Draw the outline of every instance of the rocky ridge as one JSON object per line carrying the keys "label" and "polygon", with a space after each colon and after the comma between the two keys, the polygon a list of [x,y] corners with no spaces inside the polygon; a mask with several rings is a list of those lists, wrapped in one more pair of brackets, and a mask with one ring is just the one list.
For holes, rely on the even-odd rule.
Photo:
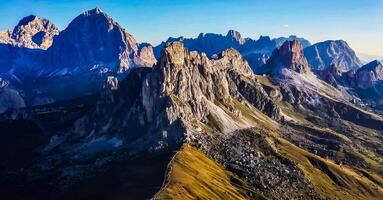
{"label": "rocky ridge", "polygon": [[59,34],[58,28],[51,22],[47,19],[37,17],[33,15],[25,17],[21,20],[19,22],[12,30],[6,30],[0,33],[0,42],[4,44],[11,44],[16,46],[34,49],[36,48],[43,49],[47,49],[51,46],[53,41],[53,37]]}
{"label": "rocky ridge", "polygon": [[39,18],[33,15],[31,15],[24,18],[17,24],[13,30],[11,37],[15,42],[18,45],[29,48],[35,48],[48,49],[52,44],[54,36],[58,35],[59,31],[57,27],[47,19]]}
{"label": "rocky ridge", "polygon": [[363,89],[369,88],[374,86],[378,82],[383,80],[383,67],[382,63],[376,60],[375,60],[363,66],[357,70],[355,74],[356,78],[356,82],[357,86]]}
{"label": "rocky ridge", "polygon": [[[280,119],[279,109],[277,105],[273,104],[271,99],[262,87],[256,80],[247,63],[235,49],[229,49],[223,52],[215,59],[210,60],[204,53],[200,54],[194,51],[189,52],[181,42],[173,42],[164,48],[160,61],[153,69],[134,70],[121,84],[121,88],[113,94],[114,104],[120,105],[111,109],[99,109],[99,111],[88,116],[83,121],[87,121],[95,115],[102,116],[101,122],[107,123],[110,128],[126,142],[134,146],[139,142],[152,143],[148,145],[140,145],[155,148],[162,148],[179,143],[182,138],[191,137],[196,129],[201,131],[210,125],[214,128],[208,128],[209,132],[229,132],[250,126],[256,117],[245,113],[248,117],[241,119],[237,117],[242,115],[240,110],[246,107],[257,109],[275,119]],[[96,128],[100,126],[106,126],[99,122],[96,127],[85,125],[86,129],[75,128],[83,134],[95,131],[91,130],[104,130],[92,136],[102,135],[111,130]],[[136,84],[133,89],[126,90],[127,84]],[[143,136],[151,137],[143,140]],[[128,131],[133,129],[135,133]],[[125,93],[129,93],[128,98]],[[136,130],[141,130],[141,134]],[[136,124],[137,120],[141,123]],[[121,116],[117,118],[112,116]]]}
{"label": "rocky ridge", "polygon": [[167,43],[175,41],[179,41],[184,43],[185,47],[192,51],[204,52],[210,58],[213,56],[218,54],[228,48],[233,48],[240,52],[248,62],[253,71],[257,73],[258,72],[258,68],[262,66],[271,54],[275,48],[279,47],[283,42],[298,39],[304,43],[305,45],[309,45],[310,43],[302,38],[298,38],[295,36],[291,36],[288,38],[282,38],[272,39],[267,36],[260,36],[257,40],[249,38],[243,38],[239,32],[234,30],[229,30],[227,34],[225,35],[210,33],[205,34],[201,33],[197,38],[186,38],[182,37],[176,38],[170,38],[165,42],[163,42],[159,45],[154,48],[154,53],[157,58],[159,58],[161,50]]}

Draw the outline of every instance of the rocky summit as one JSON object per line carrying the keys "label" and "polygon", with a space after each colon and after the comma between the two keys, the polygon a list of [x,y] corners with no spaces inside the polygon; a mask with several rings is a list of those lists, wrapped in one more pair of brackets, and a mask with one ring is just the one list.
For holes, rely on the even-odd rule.
{"label": "rocky summit", "polygon": [[358,87],[363,88],[367,88],[372,87],[376,84],[383,80],[383,67],[382,63],[376,60],[375,60],[363,66],[357,70],[355,75],[356,77],[356,83]]}
{"label": "rocky summit", "polygon": [[265,72],[277,73],[281,73],[283,69],[287,69],[300,73],[306,73],[311,71],[311,68],[306,58],[303,53],[303,48],[301,44],[300,44],[298,40],[294,40],[292,41],[288,41],[284,42],[280,48],[275,50],[270,58],[267,62],[264,68]]}
{"label": "rocky summit", "polygon": [[15,26],[13,30],[7,30],[2,33],[0,39],[1,43],[17,45],[17,46],[29,48],[35,48],[48,49],[52,45],[53,37],[58,35],[59,31],[57,27],[53,23],[46,19],[40,18],[33,15],[28,15],[30,16],[25,17]]}
{"label": "rocky summit", "polygon": [[313,67],[313,69],[318,70],[322,70],[327,68],[333,65],[337,66],[341,71],[355,70],[362,66],[362,63],[356,55],[356,53],[349,46],[346,41],[339,40],[334,41],[330,41],[320,42],[309,47],[305,48],[305,55],[310,63]]}
{"label": "rocky summit", "polygon": [[139,43],[120,25],[98,7],[78,15],[64,30],[59,31],[50,21],[33,16],[22,19],[15,29],[0,32],[0,190],[3,199],[181,199],[287,199],[314,200],[340,199],[377,200],[383,199],[383,64],[376,60],[362,66],[352,49],[344,41],[329,41],[312,45],[306,39],[295,36],[272,39],[263,35],[259,39],[243,38],[239,32],[231,30],[225,35],[209,33],[200,35],[196,38],[171,38],[155,47],[146,42]]}
{"label": "rocky summit", "polygon": [[149,67],[153,66],[156,61],[153,55],[151,47],[146,45],[141,46],[137,44],[136,40],[123,28],[100,9],[97,8],[83,13],[74,19],[65,30],[61,31],[59,35],[54,40],[54,45],[48,50],[47,54],[48,66],[54,66],[60,68],[64,68],[87,67],[97,65],[103,65],[110,66],[111,70],[119,72],[123,72],[134,66],[145,66]]}

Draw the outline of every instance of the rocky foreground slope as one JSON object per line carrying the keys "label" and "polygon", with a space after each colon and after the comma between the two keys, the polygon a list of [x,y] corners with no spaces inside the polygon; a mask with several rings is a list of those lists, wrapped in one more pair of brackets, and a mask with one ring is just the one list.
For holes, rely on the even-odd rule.
{"label": "rocky foreground slope", "polygon": [[[187,50],[181,42],[168,43],[164,48],[157,65],[152,68],[136,68],[122,81],[108,80],[105,86],[106,90],[98,97],[90,97],[1,115],[0,131],[5,137],[4,143],[14,145],[1,145],[2,152],[14,152],[13,156],[5,157],[1,166],[1,185],[6,189],[3,194],[18,198],[27,197],[65,199],[71,198],[82,199],[123,199],[130,197],[137,199],[193,199],[197,198],[218,199],[383,199],[383,128],[383,117],[366,111],[354,105],[346,92],[318,79],[313,72],[298,41],[288,41],[272,53],[265,76],[254,75],[249,66],[238,51],[229,48],[213,58],[208,58],[205,54]],[[26,130],[35,135],[35,139],[26,144],[14,137],[11,133],[25,136]],[[14,156],[26,158],[21,161]]]}

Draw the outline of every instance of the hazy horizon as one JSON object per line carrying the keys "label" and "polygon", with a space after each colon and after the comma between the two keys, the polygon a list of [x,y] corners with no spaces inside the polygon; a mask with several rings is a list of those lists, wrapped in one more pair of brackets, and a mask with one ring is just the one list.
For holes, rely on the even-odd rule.
{"label": "hazy horizon", "polygon": [[[294,4],[279,0],[273,2],[244,0],[235,2],[224,0],[219,1],[215,0],[207,1],[196,0],[188,1],[181,0],[176,2],[168,0],[160,1],[151,0],[145,1],[132,0],[128,1],[90,0],[79,2],[71,0],[60,1],[32,0],[17,0],[10,2],[0,1],[0,16],[3,20],[0,26],[1,30],[14,27],[21,18],[31,14],[51,20],[61,30],[65,29],[68,24],[78,15],[87,10],[99,7],[106,13],[125,28],[140,42],[147,42],[156,45],[170,37],[196,37],[200,33],[212,33],[225,34],[231,29],[239,31],[243,37],[258,38],[263,34],[273,38],[294,35],[308,39],[312,43],[328,40],[342,39],[348,42],[361,58],[371,60],[372,58],[383,59],[383,1],[375,0],[360,0],[351,2],[343,0],[313,2],[302,0],[295,1]],[[24,5],[21,8],[13,5]]]}

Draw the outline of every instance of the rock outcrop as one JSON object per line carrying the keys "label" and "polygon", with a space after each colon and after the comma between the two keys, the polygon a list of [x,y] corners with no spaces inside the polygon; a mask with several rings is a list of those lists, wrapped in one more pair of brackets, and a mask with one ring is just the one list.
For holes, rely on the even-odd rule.
{"label": "rock outcrop", "polygon": [[311,68],[306,59],[303,52],[303,48],[301,44],[300,44],[298,40],[291,41],[285,41],[280,48],[275,50],[270,58],[264,67],[265,73],[271,73],[276,74],[280,73],[284,69],[288,69],[298,73],[306,73],[311,71]]}
{"label": "rock outcrop", "polygon": [[17,24],[13,30],[11,37],[17,45],[24,47],[31,48],[36,48],[47,49],[51,46],[53,41],[53,37],[59,34],[59,31],[57,27],[47,19],[39,18],[33,15],[31,15],[24,18]]}
{"label": "rock outcrop", "polygon": [[0,31],[0,43],[3,44],[12,44],[13,42],[11,38],[12,34],[12,30],[8,29],[7,29],[3,31]]}
{"label": "rock outcrop", "polygon": [[343,72],[351,70],[355,70],[359,68],[362,64],[358,57],[357,57],[355,53],[345,41],[339,40],[334,41],[328,41],[317,43],[304,49],[304,52],[309,62],[315,70],[322,70],[328,68],[333,64],[339,68]]}
{"label": "rock outcrop", "polygon": [[[127,145],[134,146],[140,144],[138,149],[159,149],[178,144],[185,138],[193,137],[193,132],[200,131],[226,133],[239,129],[248,127],[255,123],[253,116],[257,116],[249,108],[258,110],[275,119],[280,119],[280,110],[257,81],[246,61],[242,57],[239,52],[233,49],[228,49],[222,52],[214,59],[209,59],[205,54],[187,50],[181,42],[174,42],[168,44],[163,50],[158,64],[153,68],[140,68],[132,70],[128,77],[119,84],[118,88],[109,99],[113,100],[113,105],[107,104],[101,106],[96,112],[89,115],[81,121],[90,121],[96,117],[99,123],[86,125],[81,134],[93,132],[92,137],[99,137],[108,132],[112,132],[123,139]],[[114,85],[111,77],[109,87]],[[248,117],[238,117],[243,115]]]}
{"label": "rock outcrop", "polygon": [[337,66],[333,64],[330,67],[323,70],[320,70],[316,71],[316,73],[320,79],[321,79],[333,86],[337,88],[340,85],[338,84],[343,85],[343,76],[345,76],[344,73],[341,72]]}
{"label": "rock outcrop", "polygon": [[376,60],[375,60],[363,66],[356,71],[355,78],[356,83],[357,87],[364,89],[372,87],[379,82],[383,80],[383,67],[382,63]]}
{"label": "rock outcrop", "polygon": [[245,39],[243,38],[242,38],[241,34],[237,31],[233,30],[229,30],[226,36],[228,38],[237,42],[241,45],[243,45],[245,43]]}
{"label": "rock outcrop", "polygon": [[59,34],[58,28],[51,22],[47,19],[41,18],[37,18],[39,17],[32,15],[28,15],[30,16],[25,17],[15,26],[13,30],[5,30],[0,33],[0,43],[5,44],[10,44],[15,46],[28,48],[35,49],[35,48],[42,49],[47,49],[51,46],[53,41],[53,37]]}

